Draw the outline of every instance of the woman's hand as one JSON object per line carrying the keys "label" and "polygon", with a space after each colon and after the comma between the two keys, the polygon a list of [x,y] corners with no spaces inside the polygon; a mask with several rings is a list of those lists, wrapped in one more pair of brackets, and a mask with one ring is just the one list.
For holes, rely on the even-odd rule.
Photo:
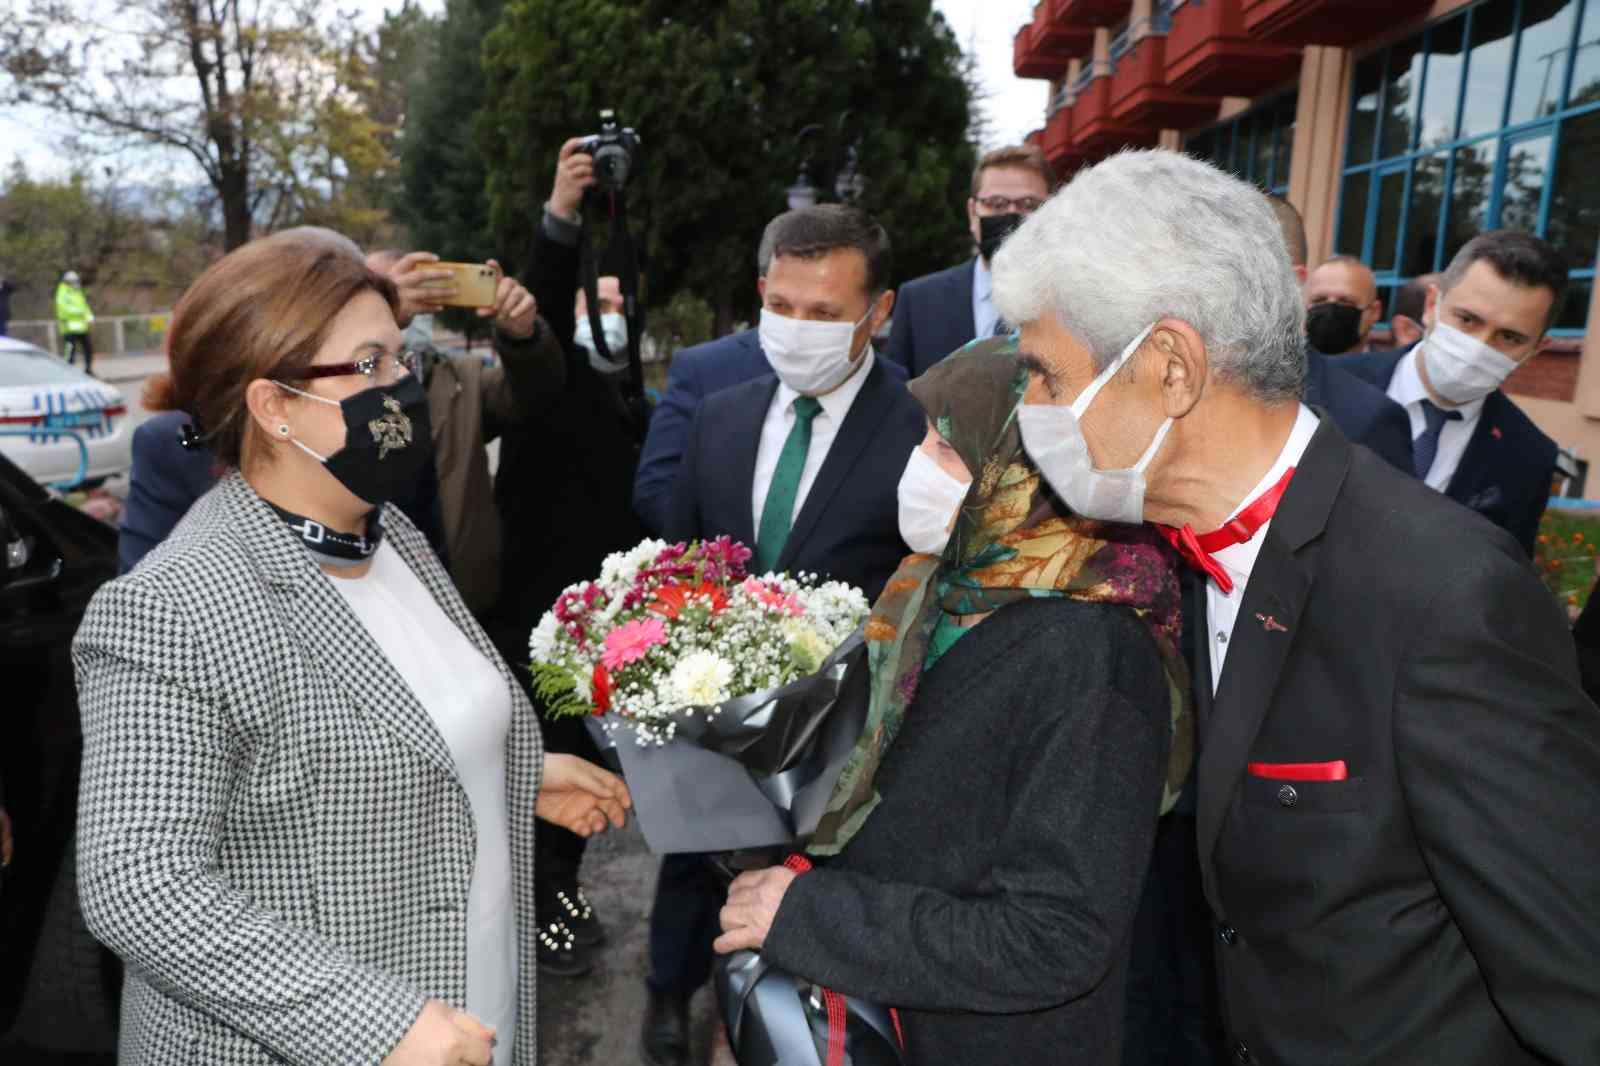
{"label": "woman's hand", "polygon": [[494,1029],[484,1025],[472,1015],[455,1010],[440,1000],[429,1000],[402,1040],[383,1061],[382,1066],[490,1066],[493,1060]]}
{"label": "woman's hand", "polygon": [[529,291],[514,279],[506,276],[496,260],[491,259],[486,262],[501,275],[497,284],[496,301],[493,307],[480,308],[476,311],[479,317],[493,317],[495,326],[504,334],[514,339],[525,340],[534,335],[537,317],[537,303]]}
{"label": "woman's hand", "polygon": [[714,943],[715,952],[725,954],[743,949],[757,950],[762,947],[788,889],[798,875],[787,867],[777,866],[740,875],[730,886],[727,903],[719,914],[724,933]]}
{"label": "woman's hand", "polygon": [[567,829],[582,837],[605,831],[609,824],[621,829],[626,823],[626,810],[631,807],[631,795],[621,777],[573,755],[546,753],[542,786],[538,795],[535,813],[539,818]]}

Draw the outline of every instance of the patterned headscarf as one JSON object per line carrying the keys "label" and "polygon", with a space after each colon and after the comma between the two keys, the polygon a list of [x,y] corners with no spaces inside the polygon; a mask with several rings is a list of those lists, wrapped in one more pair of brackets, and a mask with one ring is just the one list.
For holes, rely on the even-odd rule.
{"label": "patterned headscarf", "polygon": [[982,614],[1024,599],[1062,596],[1081,601],[1127,605],[1149,628],[1166,669],[1171,699],[1171,749],[1161,814],[1175,805],[1193,762],[1194,738],[1187,668],[1178,647],[1181,618],[1175,554],[1149,527],[1096,522],[1064,513],[1024,451],[1014,415],[1029,378],[1019,365],[1014,337],[978,340],[932,368],[908,386],[939,433],[957,452],[974,476],[943,557],[915,553],[904,560],[873,607],[865,632],[871,676],[869,714],[863,735],[843,771],[809,850],[816,854],[835,855],[849,842],[881,800],[874,782],[884,756],[901,727],[923,674],[965,631],[957,622],[962,616]]}

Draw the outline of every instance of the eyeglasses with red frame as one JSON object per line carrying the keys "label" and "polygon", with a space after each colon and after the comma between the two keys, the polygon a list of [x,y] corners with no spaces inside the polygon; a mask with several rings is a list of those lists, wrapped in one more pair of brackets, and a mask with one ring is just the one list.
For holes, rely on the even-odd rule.
{"label": "eyeglasses with red frame", "polygon": [[356,375],[374,377],[391,382],[400,378],[402,370],[405,374],[416,374],[421,361],[421,355],[412,348],[402,348],[397,353],[379,352],[348,363],[308,365],[288,374],[281,375],[288,380],[308,380],[320,378]]}

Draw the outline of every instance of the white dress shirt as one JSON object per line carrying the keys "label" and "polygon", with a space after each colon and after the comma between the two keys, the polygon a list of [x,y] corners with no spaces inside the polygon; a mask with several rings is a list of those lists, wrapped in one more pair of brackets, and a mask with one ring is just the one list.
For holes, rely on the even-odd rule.
{"label": "white dress shirt", "polygon": [[1000,317],[992,299],[992,274],[986,262],[980,255],[976,260],[973,276],[972,307],[976,338],[986,338],[992,336]]}
{"label": "white dress shirt", "polygon": [[[798,519],[808,495],[849,410],[873,369],[875,357],[869,349],[859,368],[847,381],[828,394],[817,397],[822,408],[812,421],[810,442],[790,521]],[[783,447],[796,421],[794,403],[800,394],[780,381],[762,426],[752,486],[753,528],[759,531],[765,502]]]}
{"label": "white dress shirt", "polygon": [[496,1030],[495,1066],[509,1066],[517,1021],[517,928],[513,896],[506,786],[506,749],[512,709],[510,689],[499,671],[455,624],[387,540],[374,553],[370,570],[360,578],[332,577],[333,584],[435,724],[450,751],[475,821],[477,848],[467,900],[466,945],[466,1008]]}
{"label": "white dress shirt", "polygon": [[[1473,435],[1484,405],[1484,398],[1446,410],[1458,411],[1462,418],[1445,422],[1441,431],[1436,456],[1424,480],[1429,487],[1442,492],[1447,490]],[[1429,398],[1418,369],[1417,361],[1421,356],[1423,342],[1399,360],[1387,391],[1389,398],[1404,407],[1409,417],[1413,441],[1422,435],[1427,425],[1421,403]]]}
{"label": "white dress shirt", "polygon": [[[1250,575],[1270,525],[1270,520],[1261,526],[1250,540],[1221,549],[1213,554],[1213,558],[1227,573],[1234,583],[1231,593],[1224,593],[1214,580],[1207,578],[1207,632],[1211,641],[1209,649],[1212,688],[1214,694],[1220,682],[1228,648]],[[1288,469],[1298,464],[1319,425],[1316,415],[1302,403],[1290,434],[1279,456],[1260,481],[1228,517],[1229,522],[1278,482]]]}

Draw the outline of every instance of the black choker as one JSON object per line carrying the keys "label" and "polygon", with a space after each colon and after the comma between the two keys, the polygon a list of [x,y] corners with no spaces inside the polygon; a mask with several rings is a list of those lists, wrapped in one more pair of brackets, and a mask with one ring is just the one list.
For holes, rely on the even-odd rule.
{"label": "black choker", "polygon": [[368,533],[364,536],[344,533],[333,530],[314,520],[288,511],[269,502],[273,509],[300,538],[310,551],[332,566],[352,565],[369,560],[381,544],[383,531],[379,520],[380,510],[374,509],[367,518]]}

